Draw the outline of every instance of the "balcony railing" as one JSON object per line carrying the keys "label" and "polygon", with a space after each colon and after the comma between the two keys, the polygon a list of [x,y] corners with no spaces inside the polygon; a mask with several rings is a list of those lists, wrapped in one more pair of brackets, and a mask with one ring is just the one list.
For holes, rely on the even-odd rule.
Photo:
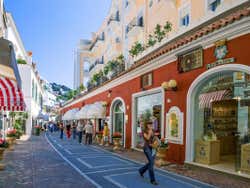
{"label": "balcony railing", "polygon": [[89,70],[90,73],[95,67],[96,66],[99,64],[104,64],[104,61],[102,60],[97,59],[94,63],[90,65]]}
{"label": "balcony railing", "polygon": [[143,17],[141,17],[138,19],[135,17],[127,26],[126,32],[128,33],[132,30],[134,29],[132,28],[139,27],[141,28],[144,27]]}
{"label": "balcony railing", "polygon": [[120,17],[119,12],[115,14],[112,14],[108,20],[108,26],[112,21],[116,22],[120,22]]}

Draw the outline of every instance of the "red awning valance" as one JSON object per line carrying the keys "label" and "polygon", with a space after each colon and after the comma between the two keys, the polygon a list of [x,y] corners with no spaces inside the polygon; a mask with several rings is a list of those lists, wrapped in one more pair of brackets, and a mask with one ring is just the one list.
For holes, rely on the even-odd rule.
{"label": "red awning valance", "polygon": [[0,110],[9,111],[24,111],[25,109],[25,105],[23,95],[20,89],[15,81],[8,79],[10,78],[2,77],[0,75]]}
{"label": "red awning valance", "polygon": [[229,96],[231,92],[232,91],[226,90],[219,90],[221,91],[216,91],[208,93],[201,94],[199,97],[199,106],[200,110],[202,108],[209,108],[211,107],[211,103],[214,101],[219,101]]}

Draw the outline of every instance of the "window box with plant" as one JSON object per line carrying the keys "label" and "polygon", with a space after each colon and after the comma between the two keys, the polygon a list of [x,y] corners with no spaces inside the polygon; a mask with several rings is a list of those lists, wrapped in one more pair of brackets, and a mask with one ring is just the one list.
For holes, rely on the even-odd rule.
{"label": "window box with plant", "polygon": [[137,56],[145,50],[146,50],[146,48],[152,47],[158,43],[160,43],[164,38],[168,37],[168,33],[172,31],[172,23],[168,21],[164,24],[166,25],[161,26],[160,24],[157,24],[152,35],[151,33],[148,38],[148,40],[145,46],[139,42],[136,42],[131,48],[129,52],[129,53],[133,58]]}
{"label": "window box with plant", "polygon": [[129,51],[129,53],[132,57],[136,57],[137,56],[145,50],[145,48],[142,43],[141,43],[137,41],[136,43],[135,41],[135,43]]}
{"label": "window box with plant", "polygon": [[25,60],[21,59],[17,59],[17,64],[27,64],[27,62]]}

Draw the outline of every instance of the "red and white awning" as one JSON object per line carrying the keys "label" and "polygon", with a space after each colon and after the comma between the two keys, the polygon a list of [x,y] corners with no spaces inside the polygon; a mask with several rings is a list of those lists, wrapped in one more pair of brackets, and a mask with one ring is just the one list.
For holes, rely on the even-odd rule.
{"label": "red and white awning", "polygon": [[25,104],[24,100],[23,95],[19,87],[18,87],[16,82],[6,77],[1,77],[0,75],[0,110],[7,111],[24,111],[25,109]]}
{"label": "red and white awning", "polygon": [[219,90],[221,91],[216,91],[208,93],[201,94],[199,97],[199,106],[200,110],[202,108],[209,108],[211,107],[211,103],[214,101],[219,101],[223,99],[229,95],[232,92],[228,90]]}

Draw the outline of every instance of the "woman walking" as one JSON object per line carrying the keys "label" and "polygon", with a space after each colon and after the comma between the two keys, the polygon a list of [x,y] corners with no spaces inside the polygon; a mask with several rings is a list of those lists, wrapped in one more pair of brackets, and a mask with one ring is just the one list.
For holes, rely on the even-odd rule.
{"label": "woman walking", "polygon": [[64,127],[63,123],[61,122],[59,126],[60,130],[60,139],[63,139],[63,135]]}
{"label": "woman walking", "polygon": [[147,123],[144,130],[143,135],[144,141],[144,145],[143,149],[146,156],[148,160],[148,163],[146,165],[139,169],[139,173],[141,177],[144,177],[144,173],[148,170],[149,170],[149,175],[151,183],[151,184],[155,185],[159,185],[158,184],[155,179],[154,168],[155,153],[153,152],[152,151],[153,148],[152,147],[154,135],[152,127],[152,123]]}
{"label": "woman walking", "polygon": [[76,128],[77,126],[75,122],[74,121],[72,126],[73,134],[73,138],[75,141],[77,132]]}

